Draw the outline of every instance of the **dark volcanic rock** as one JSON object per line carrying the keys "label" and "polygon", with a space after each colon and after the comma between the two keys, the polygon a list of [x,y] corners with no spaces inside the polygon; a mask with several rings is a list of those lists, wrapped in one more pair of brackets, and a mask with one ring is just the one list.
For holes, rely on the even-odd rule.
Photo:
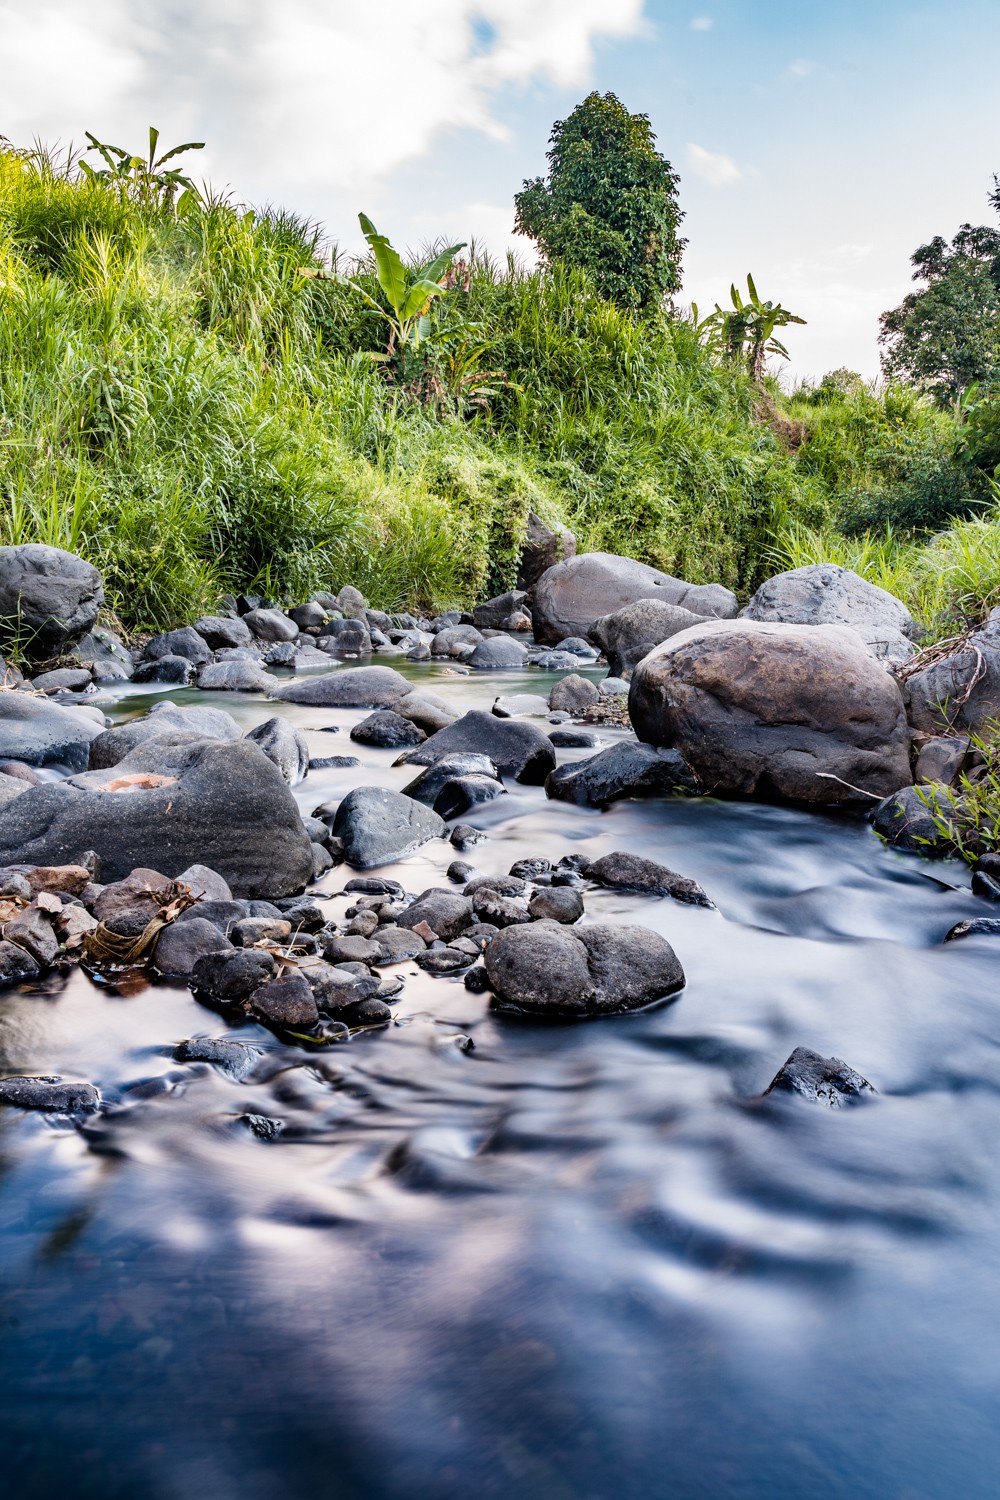
{"label": "dark volcanic rock", "polygon": [[230,951],[233,946],[215,923],[195,915],[186,921],[170,923],[161,933],[156,944],[154,961],[157,969],[164,975],[183,977],[190,976],[197,961],[206,955]]}
{"label": "dark volcanic rock", "polygon": [[445,837],[448,830],[438,815],[409,796],[380,787],[357,787],[339,805],[332,829],[334,835],[343,841],[345,861],[357,868],[364,869],[395,862],[432,839]]}
{"label": "dark volcanic rock", "polygon": [[293,797],[277,768],[252,744],[202,740],[166,749],[160,739],[139,747],[115,767],[66,782],[33,787],[5,807],[0,829],[0,865],[82,863],[86,851],[97,851],[105,881],[121,880],[138,866],[150,866],[173,878],[194,862],[207,864],[224,878],[236,896],[271,897],[300,890],[312,875],[312,852]]}
{"label": "dark volcanic rock", "polygon": [[0,942],[0,987],[32,980],[38,977],[40,970],[38,963],[23,947],[5,940]]}
{"label": "dark volcanic rock", "polygon": [[273,1025],[292,1027],[310,1027],[316,1024],[319,1018],[317,1003],[305,977],[301,972],[293,971],[284,973],[268,980],[250,995],[250,1005],[255,1014]]}
{"label": "dark volcanic rock", "polygon": [[626,676],[653,647],[692,626],[702,623],[704,617],[684,607],[655,598],[643,598],[595,621],[590,634],[607,658],[611,673],[617,677]]}
{"label": "dark volcanic rock", "polygon": [[684,903],[715,909],[714,904],[698,884],[658,863],[624,851],[614,851],[588,864],[583,871],[586,877],[606,887],[642,893],[669,896]]}
{"label": "dark volcanic rock", "polygon": [[13,759],[33,766],[60,765],[72,771],[84,770],[88,762],[91,744],[102,732],[102,725],[89,712],[71,707],[65,707],[18,691],[0,691],[0,759]]}
{"label": "dark volcanic rock", "polygon": [[491,941],[485,953],[486,972],[500,1004],[524,1012],[571,1018],[621,1012],[642,1007],[679,991],[685,983],[683,971],[670,944],[656,932],[637,926],[593,924],[570,928],[553,922],[544,921],[506,928]]}
{"label": "dark volcanic rock", "polygon": [[192,987],[223,1003],[237,1004],[249,998],[275,972],[275,961],[267,950],[233,949],[228,951],[205,955],[197,960],[192,970],[191,981]]}
{"label": "dark volcanic rock", "polygon": [[293,682],[277,690],[273,695],[279,700],[306,705],[378,709],[393,708],[399,700],[408,696],[413,686],[399,673],[389,667],[371,666],[337,670],[305,680]]}
{"label": "dark volcanic rock", "polygon": [[430,737],[425,744],[401,758],[404,763],[431,766],[445,757],[460,754],[479,754],[488,756],[502,775],[513,777],[523,784],[540,785],[555,766],[555,756],[549,736],[537,725],[523,720],[501,719],[482,711],[471,711]]}
{"label": "dark volcanic rock", "polygon": [[298,785],[305,777],[310,765],[308,745],[303,734],[285,718],[275,716],[247,732],[246,739],[256,745],[278,768],[284,780],[291,786]]}
{"label": "dark volcanic rock", "polygon": [[868,804],[872,794],[885,797],[910,783],[909,734],[902,697],[895,679],[869,652],[856,632],[845,626],[772,624],[742,620],[713,622],[682,632],[653,650],[633,671],[628,711],[637,735],[647,743],[672,746],[682,753],[706,793],[820,803]]}
{"label": "dark volcanic rock", "polygon": [[94,626],[104,598],[101,576],[96,568],[79,557],[57,548],[38,543],[0,547],[0,638],[20,639],[34,659],[43,660],[84,635]]}
{"label": "dark volcanic rock", "polygon": [[380,748],[400,749],[420,745],[426,740],[426,734],[416,723],[392,710],[379,710],[353,727],[349,737],[357,743]]}
{"label": "dark volcanic rock", "polygon": [[532,592],[532,611],[537,641],[555,646],[569,636],[588,637],[597,619],[616,612],[641,599],[659,599],[706,617],[730,618],[737,613],[737,601],[731,591],[718,585],[691,585],[630,558],[597,552],[574,557],[549,569],[538,580]]}
{"label": "dark volcanic rock", "polygon": [[147,643],[143,654],[146,661],[155,661],[170,656],[183,657],[197,667],[212,661],[212,652],[203,637],[194,628],[187,626],[155,636]]}
{"label": "dark volcanic rock", "polygon": [[545,788],[549,797],[583,806],[604,806],[613,801],[628,797],[680,793],[696,796],[698,787],[682,755],[677,750],[657,750],[648,745],[624,741],[611,746],[595,756],[560,767],[547,778]]}
{"label": "dark volcanic rock", "polygon": [[776,1091],[796,1093],[814,1102],[821,1102],[833,1107],[840,1107],[847,1099],[877,1092],[870,1083],[839,1058],[822,1056],[806,1048],[800,1047],[795,1049],[764,1091],[764,1097]]}
{"label": "dark volcanic rock", "polygon": [[961,822],[960,802],[952,788],[941,785],[928,784],[918,787],[906,787],[883,800],[873,812],[872,825],[876,833],[893,847],[933,858],[950,857],[955,851],[954,841],[938,820]]}
{"label": "dark volcanic rock", "polygon": [[561,526],[551,527],[532,511],[528,517],[526,532],[519,561],[517,581],[518,590],[530,590],[543,573],[555,565],[576,555],[576,539],[571,531]]}
{"label": "dark volcanic rock", "polygon": [[55,1113],[93,1113],[100,1108],[100,1095],[92,1084],[84,1082],[71,1083],[45,1077],[39,1078],[16,1076],[0,1079],[0,1102],[26,1109],[34,1109]]}

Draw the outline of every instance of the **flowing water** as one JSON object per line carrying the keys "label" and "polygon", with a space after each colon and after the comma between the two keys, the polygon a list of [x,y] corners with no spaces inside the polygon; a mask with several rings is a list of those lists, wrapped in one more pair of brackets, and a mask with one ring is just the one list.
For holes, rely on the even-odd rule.
{"label": "flowing water", "polygon": [[[491,1015],[487,999],[408,965],[394,1024],[319,1054],[294,1051],[251,1023],[237,1031],[264,1054],[249,1079],[171,1059],[180,1039],[226,1033],[226,1022],[180,988],[159,984],[120,994],[81,975],[0,998],[0,1070],[90,1078],[113,1107],[80,1128],[9,1108],[0,1112],[0,1457],[18,1500],[68,1495],[117,1500],[314,1500],[693,1500],[870,1497],[874,1500],[973,1500],[997,1494],[1000,1294],[1000,943],[983,939],[941,944],[954,922],[988,912],[957,864],[928,865],[884,850],[860,822],[763,806],[656,800],[622,803],[601,814],[546,801],[540,789],[513,787],[472,818],[490,837],[467,856],[487,873],[505,872],[517,857],[629,849],[702,882],[719,912],[604,891],[586,894],[588,918],[640,922],[668,936],[689,981],[677,1001],[635,1016],[548,1026]],[[392,753],[353,746],[346,733],[361,713],[285,707],[318,754],[357,753],[365,770],[314,772],[296,792],[304,812],[362,782],[405,785]],[[877,1086],[877,1098],[832,1111],[794,1097],[755,1099],[795,1045],[844,1058]],[[542,673],[462,677],[414,667],[409,673],[462,709],[487,706],[498,691],[547,691]],[[444,881],[453,851],[442,842],[390,871],[413,892]],[[260,698],[172,693],[171,698],[223,705],[248,728],[276,711]],[[275,1141],[258,1140],[240,1118],[249,1111],[285,1122]],[[126,718],[155,701],[128,688],[108,712]],[[321,883],[336,893],[349,873],[342,866]]]}

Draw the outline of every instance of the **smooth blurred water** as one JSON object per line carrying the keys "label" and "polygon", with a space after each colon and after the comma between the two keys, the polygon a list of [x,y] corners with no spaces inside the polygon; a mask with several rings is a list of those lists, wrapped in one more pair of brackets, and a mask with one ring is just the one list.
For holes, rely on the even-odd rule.
{"label": "smooth blurred water", "polygon": [[[155,984],[124,996],[82,976],[0,997],[0,1072],[60,1073],[97,1082],[112,1109],[78,1129],[13,1109],[0,1110],[0,1455],[17,1497],[429,1500],[760,1500],[817,1495],[885,1500],[977,1500],[997,1493],[1000,1294],[1000,944],[983,939],[942,946],[953,923],[992,910],[971,895],[961,866],[923,863],[885,851],[861,822],[762,806],[651,800],[589,813],[515,786],[474,818],[490,837],[466,857],[493,874],[525,855],[632,849],[702,882],[719,912],[606,892],[587,894],[587,918],[641,922],[671,939],[689,979],[677,1002],[636,1016],[557,1027],[497,1017],[458,981],[425,977],[409,963],[395,1024],[318,1055],[288,1049],[260,1027],[239,1028],[264,1054],[249,1081],[170,1057],[185,1036],[226,1034],[226,1022],[177,987]],[[248,727],[280,710],[306,730],[314,754],[358,754],[364,770],[313,773],[296,793],[304,812],[364,781],[402,787],[411,773],[347,738],[360,713],[283,707],[250,697],[170,693],[173,700],[218,703]],[[876,1085],[878,1098],[843,1111],[757,1096],[795,1045],[841,1056]],[[414,667],[409,674],[462,707],[487,706],[498,692],[548,690],[542,673],[466,678]],[[441,883],[453,850],[435,843],[392,871],[412,892]],[[283,1119],[284,1133],[266,1144],[240,1121],[248,1111]],[[141,712],[154,698],[125,690],[115,716]],[[339,868],[322,885],[335,893],[351,872]]]}

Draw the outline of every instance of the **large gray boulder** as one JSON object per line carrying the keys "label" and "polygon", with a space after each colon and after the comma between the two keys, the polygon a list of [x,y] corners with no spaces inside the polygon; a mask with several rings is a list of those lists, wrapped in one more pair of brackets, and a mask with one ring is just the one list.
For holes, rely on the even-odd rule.
{"label": "large gray boulder", "polygon": [[856,633],[847,627],[774,624],[745,620],[708,622],[677,635],[655,649],[634,669],[629,698],[629,713],[637,735],[647,743],[679,749],[706,793],[819,803],[869,804],[872,795],[882,798],[910,783],[909,734],[901,692],[894,678],[870,654]]}
{"label": "large gray boulder", "polygon": [[114,633],[100,627],[95,627],[77,642],[71,653],[72,658],[91,671],[96,682],[103,682],[130,680],[134,671],[134,663],[130,652]]}
{"label": "large gray boulder", "polygon": [[540,785],[555,767],[555,753],[548,735],[537,725],[524,720],[502,719],[481,711],[471,711],[433,735],[425,743],[401,757],[399,763],[429,766],[446,757],[461,754],[486,755],[502,774],[527,785]]}
{"label": "large gray boulder", "polygon": [[635,1010],[675,993],[685,985],[684,972],[670,944],[657,933],[639,926],[598,924],[568,927],[553,921],[545,920],[505,927],[488,945],[485,955],[486,974],[501,1006],[523,1012],[574,1018]]}
{"label": "large gray boulder", "polygon": [[79,863],[89,849],[99,854],[103,882],[119,882],[137,867],[153,868],[174,879],[193,864],[205,864],[222,876],[237,897],[268,900],[301,890],[312,875],[312,850],[292,794],[277,768],[253,743],[184,739],[173,745],[167,735],[139,746],[114,767],[31,788],[5,807],[0,826],[0,864],[53,865]]}
{"label": "large gray boulder", "polygon": [[371,666],[337,670],[302,681],[295,681],[277,690],[273,695],[278,700],[304,705],[376,709],[393,707],[412,692],[412,683],[393,669],[380,666]]}
{"label": "large gray boulder", "polygon": [[655,598],[685,608],[702,617],[731,618],[738,612],[735,594],[720,585],[691,585],[633,559],[599,552],[574,557],[547,570],[536,583],[531,599],[535,638],[541,643],[556,645],[567,637],[587,637],[599,618],[616,612],[641,599]]}
{"label": "large gray boulder", "polygon": [[980,732],[1000,716],[1000,610],[995,612],[982,628],[972,633],[961,647],[908,677],[903,688],[911,724],[915,730],[936,733],[943,729],[960,729],[974,734]]}
{"label": "large gray boulder", "polygon": [[657,645],[686,629],[701,623],[704,616],[678,605],[671,604],[662,599],[650,598],[637,601],[596,620],[590,631],[590,637],[606,656],[612,676],[627,677],[642,658]]}
{"label": "large gray boulder", "polygon": [[98,733],[90,746],[89,763],[91,769],[106,769],[116,765],[140,745],[165,735],[186,735],[190,740],[210,738],[236,741],[241,737],[241,731],[233,717],[223,710],[179,705],[165,702],[157,705],[146,715]]}
{"label": "large gray boulder", "polygon": [[824,563],[805,566],[776,575],[761,585],[742,613],[744,618],[756,621],[816,625],[850,624],[864,633],[894,631],[909,637],[915,628],[910,612],[899,599],[850,570],[835,564]]}
{"label": "large gray boulder", "polygon": [[0,692],[0,760],[20,761],[33,766],[55,765],[73,771],[83,770],[88,762],[91,744],[102,732],[103,726],[88,712],[59,705],[23,692],[4,690]]}
{"label": "large gray boulder", "polygon": [[403,794],[382,787],[365,786],[355,788],[339,805],[332,827],[333,834],[342,840],[346,862],[358,869],[368,869],[398,861],[432,839],[446,837],[447,829],[443,820],[429,808]]}
{"label": "large gray boulder", "polygon": [[532,511],[529,516],[519,561],[517,587],[519,591],[530,590],[544,572],[555,565],[576,555],[576,539],[571,531],[559,525],[551,526]]}
{"label": "large gray boulder", "polygon": [[101,576],[95,567],[73,554],[51,546],[31,543],[0,548],[0,639],[18,639],[32,658],[41,659],[55,654],[90,631],[95,623],[104,598]]}

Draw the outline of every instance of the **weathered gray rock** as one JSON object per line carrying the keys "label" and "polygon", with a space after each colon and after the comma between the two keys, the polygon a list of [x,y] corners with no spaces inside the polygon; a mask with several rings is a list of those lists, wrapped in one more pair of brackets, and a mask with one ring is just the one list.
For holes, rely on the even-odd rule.
{"label": "weathered gray rock", "polygon": [[806,1048],[800,1047],[795,1049],[767,1087],[764,1096],[777,1092],[795,1093],[814,1102],[820,1102],[832,1107],[840,1107],[850,1099],[877,1092],[869,1082],[839,1058],[822,1056]]}
{"label": "weathered gray rock", "polygon": [[948,823],[962,824],[961,803],[952,788],[941,784],[925,784],[920,786],[908,786],[885,798],[873,812],[872,825],[876,833],[893,847],[930,858],[951,857],[956,851],[955,841],[947,830]]}
{"label": "weathered gray rock", "polygon": [[25,1109],[34,1109],[54,1113],[93,1113],[100,1108],[100,1095],[92,1084],[85,1082],[67,1082],[48,1077],[39,1078],[16,1076],[0,1079],[0,1102]]}
{"label": "weathered gray rock", "polygon": [[84,769],[88,762],[91,743],[102,733],[102,726],[82,710],[58,705],[23,692],[0,690],[0,759],[12,759],[34,766],[56,765],[71,771]]}
{"label": "weathered gray rock", "polygon": [[237,617],[213,616],[204,616],[195,622],[193,628],[205,641],[211,650],[216,651],[221,649],[245,647],[250,646],[254,638],[252,633],[245,620]]}
{"label": "weathered gray rock", "polygon": [[576,552],[576,539],[571,531],[561,525],[551,526],[532,511],[528,518],[526,533],[520,556],[517,581],[518,590],[529,590],[542,574],[553,566],[574,556]]}
{"label": "weathered gray rock", "polygon": [[584,806],[599,807],[629,797],[682,793],[695,796],[700,789],[681,753],[672,749],[657,749],[649,745],[623,741],[612,745],[592,757],[564,765],[551,773],[545,781],[546,794],[551,798]]}
{"label": "weathered gray rock", "polygon": [[520,642],[509,636],[504,635],[490,638],[481,642],[467,659],[470,666],[477,670],[514,669],[525,666],[527,659],[527,650]]}
{"label": "weathered gray rock", "polygon": [[529,901],[529,914],[533,920],[551,920],[564,925],[574,924],[583,916],[584,908],[583,899],[578,891],[568,886],[553,886],[536,892]]}
{"label": "weathered gray rock", "polygon": [[278,680],[258,663],[244,660],[226,660],[205,665],[198,673],[197,682],[199,688],[205,691],[227,691],[249,693],[269,693],[277,684]]}
{"label": "weathered gray rock", "polygon": [[892,630],[908,637],[915,627],[908,609],[899,599],[848,569],[831,563],[809,565],[779,574],[762,584],[742,613],[745,618],[758,621],[811,625],[849,625],[862,630]]}
{"label": "weathered gray rock", "polygon": [[273,717],[248,732],[245,738],[257,746],[278,768],[284,780],[292,787],[303,781],[309,768],[310,761],[308,745],[303,734],[285,718]]}
{"label": "weathered gray rock", "polygon": [[162,683],[179,686],[187,686],[193,681],[195,668],[192,662],[185,657],[174,655],[166,655],[157,659],[145,660],[136,667],[133,676],[133,681],[138,684],[153,683]]}
{"label": "weathered gray rock", "polygon": [[914,780],[917,784],[938,782],[949,785],[954,784],[964,768],[971,748],[971,738],[961,735],[929,737],[919,748],[914,771]]}
{"label": "weathered gray rock", "polygon": [[625,851],[615,851],[587,864],[583,872],[587,878],[605,887],[646,894],[669,896],[684,903],[715,909],[712,901],[697,883],[656,862]]}
{"label": "weathered gray rock", "polygon": [[575,728],[567,729],[556,728],[550,731],[549,737],[554,747],[563,749],[596,748],[600,745],[600,736],[594,731]]}
{"label": "weathered gray rock", "polygon": [[334,965],[317,960],[309,963],[300,971],[309,985],[318,1009],[327,1013],[340,1011],[357,1004],[374,995],[378,989],[380,981],[370,974],[356,975]]}
{"label": "weathered gray rock", "polygon": [[532,609],[536,639],[543,643],[555,645],[568,636],[588,637],[597,619],[618,611],[640,599],[657,598],[705,617],[730,618],[737,613],[737,601],[731,591],[719,585],[691,585],[630,558],[604,553],[588,553],[552,567],[537,580],[532,593]]}
{"label": "weathered gray rock", "polygon": [[155,967],[165,976],[186,978],[190,976],[197,961],[207,955],[230,951],[233,946],[214,923],[196,915],[185,921],[171,923],[163,929],[157,940],[154,958]]}
{"label": "weathered gray rock", "polygon": [[315,630],[320,628],[326,623],[329,613],[324,606],[315,600],[310,600],[290,610],[290,616],[300,631]]}
{"label": "weathered gray rock", "polygon": [[909,735],[902,698],[896,680],[870,655],[854,631],[844,627],[762,623],[746,620],[710,622],[683,632],[653,650],[633,671],[628,712],[640,740],[678,748],[706,793],[725,796],[755,796],[811,803],[869,803],[871,795],[885,796],[910,783]]}
{"label": "weathered gray rock", "polygon": [[40,965],[24,947],[3,939],[0,943],[0,987],[29,981],[39,977]]}
{"label": "weathered gray rock", "polygon": [[703,622],[704,616],[683,607],[658,598],[643,598],[596,620],[590,631],[591,638],[606,656],[611,673],[616,677],[627,677],[642,658],[657,645],[686,629]]}
{"label": "weathered gray rock", "polygon": [[243,618],[243,622],[258,640],[275,643],[296,641],[299,633],[299,627],[280,610],[262,608],[249,611]]}
{"label": "weathered gray rock", "polygon": [[225,1004],[238,1004],[247,999],[275,973],[275,961],[268,951],[260,949],[235,949],[205,955],[195,962],[191,977],[191,987]]}
{"label": "weathered gray rock", "polygon": [[324,707],[340,707],[378,709],[394,708],[399,701],[411,693],[411,684],[399,673],[389,667],[371,666],[344,669],[306,680],[293,682],[277,690],[273,695],[281,701]]}
{"label": "weathered gray rock", "polygon": [[504,629],[510,616],[521,610],[527,596],[523,590],[518,589],[503,594],[475,606],[473,610],[473,622],[477,629]]}
{"label": "weathered gray rock", "polygon": [[419,692],[409,692],[394,705],[395,711],[415,724],[428,735],[432,734],[445,727],[457,718],[455,713],[444,700],[434,694]]}
{"label": "weathered gray rock", "polygon": [[420,745],[426,740],[426,733],[410,719],[393,710],[379,710],[353,727],[349,737],[357,743],[380,748],[400,749]]}
{"label": "weathered gray rock", "polygon": [[484,959],[489,980],[500,1004],[519,1011],[572,1018],[621,1012],[640,1008],[679,991],[685,983],[683,971],[670,944],[656,932],[637,926],[595,924],[570,927],[553,922],[543,921],[504,928],[488,945]]}
{"label": "weathered gray rock", "polygon": [[447,822],[466,816],[472,809],[506,795],[506,789],[495,778],[485,775],[473,775],[449,778],[442,787],[433,804],[434,811]]}
{"label": "weathered gray rock", "polygon": [[154,636],[147,644],[143,654],[145,661],[157,661],[167,657],[182,657],[196,666],[204,665],[212,660],[212,652],[203,637],[192,627],[187,626]]}
{"label": "weathered gray rock", "polygon": [[523,784],[540,785],[555,766],[555,754],[548,736],[538,725],[522,720],[504,720],[480,711],[471,711],[430,737],[425,744],[401,757],[403,763],[430,766],[447,756],[469,753],[487,755],[503,776],[511,776]]}
{"label": "weathered gray rock", "polygon": [[464,648],[475,648],[483,643],[484,638],[479,630],[470,625],[455,624],[448,626],[436,633],[431,644],[431,656],[456,656],[463,657],[468,654]]}
{"label": "weathered gray rock", "polygon": [[447,836],[446,825],[438,815],[410,797],[381,787],[357,787],[341,802],[331,832],[343,842],[345,860],[355,868],[367,869],[399,860],[430,840]]}
{"label": "weathered gray rock", "polygon": [[455,892],[444,889],[431,888],[426,890],[397,916],[397,926],[412,930],[419,929],[424,923],[436,937],[447,942],[456,937],[473,922],[473,906],[469,899]]}
{"label": "weathered gray rock", "polygon": [[152,866],[173,877],[197,860],[217,871],[239,897],[272,897],[300,890],[312,873],[312,852],[292,794],[275,766],[252,743],[201,740],[165,749],[163,739],[141,746],[110,770],[90,773],[70,781],[30,788],[6,807],[0,829],[0,864],[80,863],[87,850],[97,851],[105,881],[120,880],[137,866]]}
{"label": "weathered gray rock", "polygon": [[908,677],[903,688],[910,722],[916,730],[935,733],[945,730],[963,730],[976,735],[1000,716],[1000,633],[990,621],[987,626],[973,633],[961,648]]}
{"label": "weathered gray rock", "polygon": [[347,656],[356,657],[370,655],[372,648],[372,639],[364,619],[348,618],[336,618],[326,622],[320,629],[317,640],[320,649],[332,656],[337,657]]}
{"label": "weathered gray rock", "polygon": [[130,680],[134,670],[134,663],[131,654],[118,637],[111,631],[96,626],[76,643],[69,654],[83,666],[89,668],[96,682],[101,683],[116,681]]}
{"label": "weathered gray rock", "polygon": [[55,962],[59,949],[59,941],[49,915],[33,902],[5,924],[2,929],[4,941],[12,943],[26,950],[42,968],[47,968]]}
{"label": "weathered gray rock", "polygon": [[575,716],[581,715],[598,700],[600,695],[596,683],[575,673],[571,673],[555,684],[550,693],[548,703],[550,710],[567,712]]}
{"label": "weathered gray rock", "polygon": [[101,576],[96,568],[75,555],[51,546],[31,543],[0,547],[0,640],[17,640],[33,659],[45,660],[87,633],[94,625],[104,598]]}
{"label": "weathered gray rock", "polygon": [[475,753],[460,753],[443,757],[423,771],[403,789],[406,796],[411,797],[429,806],[433,806],[444,787],[452,780],[472,776],[498,779],[499,773],[495,763],[487,756]]}
{"label": "weathered gray rock", "polygon": [[174,1058],[181,1062],[202,1061],[218,1066],[235,1081],[241,1081],[251,1073],[257,1060],[261,1055],[260,1050],[246,1043],[227,1038],[210,1038],[200,1037],[184,1040],[174,1051]]}
{"label": "weathered gray rock", "polygon": [[317,1003],[307,980],[301,972],[289,971],[269,979],[250,995],[250,1005],[255,1014],[268,1023],[282,1027],[307,1028],[315,1025],[319,1018]]}
{"label": "weathered gray rock", "polygon": [[51,695],[57,692],[83,692],[93,688],[93,679],[89,670],[82,668],[62,668],[36,674],[32,680],[32,685],[36,692],[41,692]]}

